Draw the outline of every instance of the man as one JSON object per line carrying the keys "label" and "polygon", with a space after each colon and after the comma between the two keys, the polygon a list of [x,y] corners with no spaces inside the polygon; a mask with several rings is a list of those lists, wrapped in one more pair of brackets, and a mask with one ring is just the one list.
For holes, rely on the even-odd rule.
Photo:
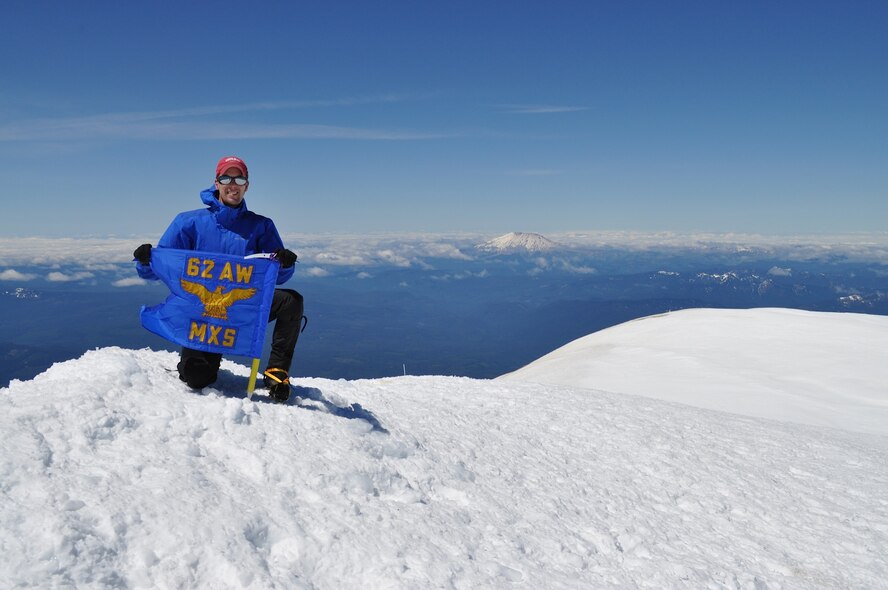
{"label": "man", "polygon": [[[278,232],[272,220],[249,211],[243,198],[249,187],[248,167],[241,158],[233,156],[221,158],[216,167],[215,185],[201,192],[201,198],[206,208],[180,213],[159,240],[157,247],[213,252],[244,256],[259,253],[273,253],[281,266],[277,280],[278,286],[293,277],[297,255],[284,247]],[[285,402],[290,396],[289,372],[303,317],[303,297],[294,289],[275,289],[269,320],[276,321],[272,339],[272,348],[267,367],[263,374],[266,387],[275,400]],[[178,368],[180,379],[193,388],[200,389],[216,381],[222,355],[183,347]],[[144,279],[159,279],[150,268],[151,244],[143,244],[134,251],[137,273]]]}

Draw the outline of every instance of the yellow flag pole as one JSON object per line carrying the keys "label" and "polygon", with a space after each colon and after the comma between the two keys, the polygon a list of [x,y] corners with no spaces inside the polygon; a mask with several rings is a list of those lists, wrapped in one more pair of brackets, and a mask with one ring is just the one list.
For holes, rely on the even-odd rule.
{"label": "yellow flag pole", "polygon": [[248,383],[247,387],[247,391],[248,399],[251,398],[254,391],[259,367],[260,363],[260,358],[254,358],[252,364],[251,372]]}

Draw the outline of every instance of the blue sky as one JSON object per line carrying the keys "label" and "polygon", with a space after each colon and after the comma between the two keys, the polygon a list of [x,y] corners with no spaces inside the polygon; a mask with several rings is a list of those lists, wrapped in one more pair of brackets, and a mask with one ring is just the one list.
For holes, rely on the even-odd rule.
{"label": "blue sky", "polygon": [[0,42],[0,155],[7,171],[0,236],[160,235],[176,212],[200,207],[198,192],[211,184],[215,161],[222,155],[239,154],[251,167],[250,208],[274,218],[281,232],[479,231],[483,232],[601,230],[790,233],[883,232],[888,213],[888,2],[380,2],[212,2],[15,2],[5,8],[5,30]]}

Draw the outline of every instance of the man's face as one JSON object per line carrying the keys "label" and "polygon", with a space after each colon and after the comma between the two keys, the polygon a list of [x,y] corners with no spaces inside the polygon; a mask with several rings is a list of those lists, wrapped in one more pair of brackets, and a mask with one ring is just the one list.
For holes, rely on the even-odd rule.
{"label": "man's face", "polygon": [[[241,203],[248,188],[249,184],[243,186],[239,186],[233,181],[227,185],[223,185],[217,180],[214,185],[219,192],[219,200],[224,204],[231,207],[238,207]],[[233,177],[242,176],[241,171],[235,167],[230,167],[222,175]]]}

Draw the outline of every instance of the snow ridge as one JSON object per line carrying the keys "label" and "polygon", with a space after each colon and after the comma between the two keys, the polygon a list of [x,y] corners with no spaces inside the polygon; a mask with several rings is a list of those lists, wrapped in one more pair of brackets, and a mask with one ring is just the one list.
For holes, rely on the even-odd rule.
{"label": "snow ridge", "polygon": [[3,451],[0,458],[0,587],[412,588],[620,588],[635,587],[876,588],[888,578],[888,503],[888,457],[879,437],[729,415],[661,401],[562,386],[443,377],[403,377],[364,381],[296,380],[298,399],[282,405],[243,399],[248,369],[225,360],[219,383],[199,394],[187,389],[170,370],[178,359],[173,353],[106,348],[54,366],[28,383],[15,381],[0,393],[7,406],[0,417]]}
{"label": "snow ridge", "polygon": [[762,308],[743,310],[689,309],[635,320],[582,337],[499,379],[592,388],[648,397],[751,416],[888,436],[888,365],[879,359],[888,346],[888,317],[865,314],[814,312],[790,309]]}

